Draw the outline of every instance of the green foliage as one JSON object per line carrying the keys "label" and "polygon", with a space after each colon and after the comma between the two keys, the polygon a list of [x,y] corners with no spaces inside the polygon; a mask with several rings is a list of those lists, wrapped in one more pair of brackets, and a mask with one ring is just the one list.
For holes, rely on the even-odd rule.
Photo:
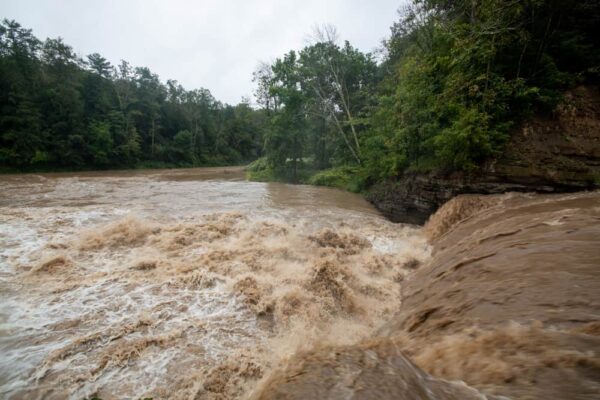
{"label": "green foliage", "polygon": [[304,182],[310,171],[343,164],[361,164],[361,138],[367,131],[369,121],[366,117],[373,100],[373,91],[376,81],[376,65],[371,55],[362,53],[346,42],[341,46],[337,44],[334,29],[327,28],[317,33],[318,41],[298,51],[291,51],[270,65],[262,65],[253,77],[258,84],[257,95],[260,104],[264,105],[269,119],[269,126],[265,133],[265,155],[270,169],[278,178],[287,177],[293,182]]}
{"label": "green foliage", "polygon": [[354,192],[359,192],[364,189],[364,179],[360,176],[360,172],[359,168],[350,166],[343,166],[320,171],[310,177],[306,182],[313,185],[334,187]]}
{"label": "green foliage", "polygon": [[164,84],[147,68],[134,68],[124,61],[116,68],[98,53],[90,54],[85,61],[79,58],[72,48],[59,39],[38,40],[32,33],[14,21],[3,20],[0,24],[0,166],[2,170],[54,170],[152,166],[183,166],[235,164],[257,158],[262,153],[263,131],[267,124],[263,110],[254,110],[246,103],[233,106],[220,103],[205,89],[187,91],[173,80]]}
{"label": "green foliage", "polygon": [[279,181],[281,180],[267,157],[261,157],[246,166],[246,175],[249,180],[265,182],[268,181]]}
{"label": "green foliage", "polygon": [[295,167],[290,159],[287,164],[281,165],[272,165],[269,161],[267,157],[262,157],[249,164],[246,168],[246,176],[249,180],[265,182],[271,181],[301,183],[306,183],[315,172],[315,170],[311,168],[301,160],[298,160]]}
{"label": "green foliage", "polygon": [[246,102],[233,106],[220,103],[205,89],[187,91],[175,81],[162,82],[148,68],[134,68],[125,62],[115,67],[99,54],[90,54],[85,62],[59,38],[42,42],[16,22],[5,20],[0,25],[0,170],[14,170],[124,167],[140,165],[177,166],[238,164],[262,157],[247,168],[252,179],[314,183],[357,190],[378,181],[399,176],[406,171],[476,171],[485,160],[499,156],[515,124],[534,113],[552,112],[565,89],[581,83],[599,83],[600,35],[595,34],[600,21],[600,2],[594,0],[570,1],[533,0],[527,1],[413,0],[391,30],[391,37],[385,41],[387,56],[379,63],[347,42],[339,43],[334,29],[327,26],[316,32],[314,42],[297,51],[290,51],[270,65],[263,63],[255,73],[257,103],[264,107],[256,111]]}
{"label": "green foliage", "polygon": [[551,112],[560,101],[565,89],[585,81],[598,82],[600,59],[600,37],[594,32],[600,20],[600,5],[597,1],[561,2],[542,0],[508,2],[501,0],[484,1],[413,0],[392,28],[392,36],[386,41],[387,57],[377,67],[369,54],[363,54],[346,42],[343,46],[337,44],[334,30],[328,27],[316,32],[316,42],[296,52],[290,52],[270,66],[262,65],[255,75],[259,103],[265,105],[270,122],[265,144],[267,168],[261,169],[262,179],[282,179],[290,168],[294,170],[291,180],[300,181],[298,170],[326,169],[309,178],[309,183],[356,189],[386,179],[399,176],[405,171],[475,171],[487,160],[500,155],[513,127],[521,120],[535,113]]}
{"label": "green foliage", "polygon": [[451,120],[452,122],[450,126],[442,130],[439,134],[434,136],[433,140],[436,157],[442,165],[450,166],[456,169],[470,170],[477,168],[477,162],[483,161],[484,159],[492,154],[495,147],[495,142],[500,142],[505,132],[499,132],[489,127],[489,115],[479,111],[475,108],[463,109],[460,105],[455,111],[457,116]]}
{"label": "green foliage", "polygon": [[[296,183],[304,183],[313,185],[334,187],[354,192],[359,192],[365,188],[365,182],[363,178],[360,174],[361,170],[355,166],[342,166],[319,171],[312,168],[307,163],[303,163],[298,169],[296,179]],[[267,157],[262,157],[249,164],[246,168],[248,179],[255,181],[271,181],[290,182],[293,178],[291,168],[274,167],[270,165]]]}
{"label": "green foliage", "polygon": [[195,160],[193,159],[195,158],[193,150],[193,137],[192,133],[187,130],[184,130],[177,133],[173,138],[172,143],[169,149],[168,156],[169,160],[173,163],[180,163],[183,165],[193,165]]}
{"label": "green foliage", "polygon": [[372,114],[372,129],[365,141],[365,170],[371,181],[400,175],[407,168],[415,170],[476,170],[485,159],[500,155],[513,125],[534,112],[549,112],[558,104],[565,89],[578,83],[586,76],[591,77],[600,60],[598,37],[593,28],[600,20],[600,4],[592,1],[572,2],[535,1],[511,2],[492,0],[484,2],[435,0],[414,1],[405,11],[403,18],[393,26],[391,39],[387,41],[388,59],[381,65],[384,75],[376,110]]}
{"label": "green foliage", "polygon": [[[94,164],[100,166],[109,166],[113,155],[114,145],[109,122],[98,122],[94,121],[90,123],[88,130],[90,138],[89,147]],[[42,161],[48,161],[47,157],[46,159]]]}
{"label": "green foliage", "polygon": [[263,171],[269,168],[269,164],[267,158],[265,157],[261,157],[246,166],[246,171],[252,172],[256,172]]}

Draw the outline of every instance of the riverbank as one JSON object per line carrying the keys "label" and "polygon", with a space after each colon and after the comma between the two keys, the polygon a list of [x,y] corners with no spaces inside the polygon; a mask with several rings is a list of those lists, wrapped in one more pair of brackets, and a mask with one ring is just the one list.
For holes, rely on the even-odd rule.
{"label": "riverbank", "polygon": [[462,194],[498,194],[510,192],[565,193],[594,189],[600,187],[600,88],[596,86],[580,86],[565,93],[562,101],[551,114],[531,117],[513,130],[510,139],[501,155],[487,160],[475,171],[422,171],[408,170],[398,177],[371,183],[359,166],[343,166],[322,171],[301,167],[294,178],[289,170],[277,171],[270,169],[263,158],[248,167],[248,179],[260,181],[284,181],[335,187],[345,190],[360,193],[391,221],[417,224],[421,225],[440,207],[455,196]]}
{"label": "riverbank", "polygon": [[545,399],[550,398],[593,399],[600,387],[600,322],[597,297],[600,292],[600,254],[598,250],[600,231],[600,191],[567,195],[512,194],[489,196],[459,196],[445,205],[430,219],[425,229],[434,249],[432,259],[403,281],[400,311],[385,324],[373,338],[353,346],[324,346],[296,356],[284,367],[265,380],[255,395],[256,399],[346,398],[421,399],[428,393],[440,399],[495,398],[502,395],[515,399]]}
{"label": "riverbank", "polygon": [[238,168],[242,169],[247,167],[248,163],[236,164],[228,164],[184,165],[168,163],[150,162],[133,165],[113,166],[109,166],[105,168],[91,167],[74,168],[70,167],[66,168],[40,168],[18,169],[0,166],[0,175],[33,174],[76,173],[104,173],[121,172],[144,171],[175,170],[186,170],[204,168]]}

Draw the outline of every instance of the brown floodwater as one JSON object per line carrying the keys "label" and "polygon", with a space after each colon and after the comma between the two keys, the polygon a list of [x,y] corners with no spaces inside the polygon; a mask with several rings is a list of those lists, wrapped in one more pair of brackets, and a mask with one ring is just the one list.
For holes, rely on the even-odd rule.
{"label": "brown floodwater", "polygon": [[312,349],[300,352],[259,384],[252,398],[256,400],[352,399],[437,400],[544,400],[548,399],[597,400],[600,396],[600,191],[552,195],[510,193],[490,196],[468,195],[459,196],[446,203],[429,220],[423,229],[433,246],[431,258],[423,265],[414,265],[415,271],[403,280],[400,312],[392,317],[368,340],[349,346],[316,346]]}
{"label": "brown floodwater", "polygon": [[418,263],[428,260],[430,249],[419,227],[389,223],[360,196],[329,188],[246,181],[241,168],[205,168],[197,169],[100,172],[61,174],[0,175],[0,397],[10,399],[78,399],[94,396],[109,399],[150,397],[159,398],[243,398],[250,394],[258,381],[298,351],[327,343],[350,345],[368,337],[399,310],[401,282]]}

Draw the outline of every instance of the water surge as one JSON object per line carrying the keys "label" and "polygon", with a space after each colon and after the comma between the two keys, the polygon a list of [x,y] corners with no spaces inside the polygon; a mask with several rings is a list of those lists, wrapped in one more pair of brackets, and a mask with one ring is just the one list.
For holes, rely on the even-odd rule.
{"label": "water surge", "polygon": [[[96,396],[106,399],[142,397],[167,398],[242,398],[260,381],[294,354],[319,344],[353,344],[365,338],[398,311],[402,280],[429,257],[429,246],[418,228],[387,223],[360,198],[336,190],[249,183],[238,179],[175,178],[149,174],[129,177],[28,177],[29,182],[5,180],[2,213],[2,356],[0,366],[0,391],[5,398],[82,398]],[[347,196],[346,201],[325,200],[329,196]],[[177,191],[186,192],[188,197],[178,198]],[[192,192],[197,205],[189,204]],[[156,206],[157,197],[166,197]]]}

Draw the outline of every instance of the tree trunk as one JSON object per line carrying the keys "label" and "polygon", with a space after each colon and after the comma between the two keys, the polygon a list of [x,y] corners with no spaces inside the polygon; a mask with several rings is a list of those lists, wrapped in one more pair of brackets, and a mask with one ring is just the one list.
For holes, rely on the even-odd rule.
{"label": "tree trunk", "polygon": [[350,111],[349,100],[344,94],[343,85],[336,70],[330,60],[329,65],[335,80],[336,86],[336,90],[341,99],[342,105],[347,116],[356,147],[356,154],[360,157],[361,150],[354,124],[352,115]]}
{"label": "tree trunk", "polygon": [[154,156],[155,138],[155,120],[153,117],[152,122],[152,128],[151,133],[152,131],[151,138],[151,152],[152,156]]}

